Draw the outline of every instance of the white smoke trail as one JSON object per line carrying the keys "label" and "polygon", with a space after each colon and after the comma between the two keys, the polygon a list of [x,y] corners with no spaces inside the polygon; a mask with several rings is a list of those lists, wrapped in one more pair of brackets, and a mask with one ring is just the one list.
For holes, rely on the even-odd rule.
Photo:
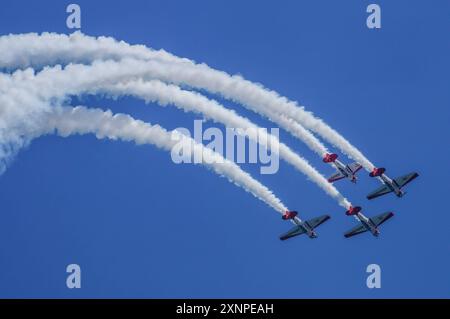
{"label": "white smoke trail", "polygon": [[[127,83],[118,83],[108,84],[118,79],[124,78],[122,70],[126,70],[127,77],[132,77],[127,72],[137,69],[127,62],[137,62],[135,60],[116,62],[96,62],[93,66],[77,65],[69,65],[64,70],[59,67],[47,68],[25,83],[16,83],[16,89],[24,85],[37,91],[44,100],[55,99],[63,102],[68,95],[79,95],[85,91],[95,94],[99,93],[118,94],[122,95],[129,94],[148,100],[156,101],[161,104],[171,103],[180,107],[187,111],[192,111],[203,114],[207,117],[221,123],[230,128],[240,128],[247,131],[236,130],[258,143],[262,136],[263,140],[268,141],[281,157],[305,175],[341,205],[347,209],[350,205],[349,201],[313,167],[303,158],[294,152],[286,145],[279,142],[278,138],[259,130],[257,126],[247,119],[238,115],[233,111],[227,109],[215,101],[210,100],[198,93],[182,90],[176,86],[166,84],[156,80],[145,82],[141,80],[133,80]],[[25,91],[30,90],[25,87]]]}
{"label": "white smoke trail", "polygon": [[94,60],[119,60],[126,57],[144,60],[153,59],[168,62],[193,64],[191,60],[177,57],[163,50],[154,50],[143,45],[131,45],[123,41],[118,41],[113,38],[104,36],[96,37],[87,36],[78,31],[69,35],[46,32],[41,34],[35,33],[5,35],[0,37],[0,67],[4,67],[12,70],[19,68],[35,67],[36,68],[57,64],[78,63],[90,63]]}
{"label": "white smoke trail", "polygon": [[29,137],[35,135],[36,131],[41,127],[41,123],[43,116],[49,109],[49,103],[37,98],[32,93],[34,89],[29,89],[26,93],[20,88],[16,87],[16,83],[24,83],[34,77],[34,73],[30,70],[25,72],[17,72],[11,75],[0,74],[0,175],[4,172],[8,164],[20,149],[28,145],[29,141]]}
{"label": "white smoke trail", "polygon": [[[274,114],[279,113],[293,119],[305,127],[318,134],[323,138],[337,147],[348,156],[361,163],[366,170],[371,171],[374,166],[358,149],[349,143],[346,139],[320,119],[293,102],[273,91],[268,90],[261,85],[253,83],[237,75],[231,76],[224,72],[215,70],[204,64],[196,64],[192,61],[177,57],[162,50],[156,51],[149,49],[144,46],[132,46],[123,42],[118,42],[114,39],[102,37],[98,39],[77,33],[70,36],[46,33],[41,35],[34,34],[20,35],[11,35],[0,38],[0,51],[6,50],[9,54],[0,60],[0,66],[9,67],[43,66],[57,61],[62,63],[75,62],[91,62],[96,59],[118,59],[125,57],[144,59],[148,61],[152,59],[164,64],[168,72],[159,72],[165,70],[158,70],[159,78],[169,82],[188,85],[197,88],[205,89],[237,102],[270,119],[282,126],[282,121],[278,122]],[[303,140],[304,134],[299,128],[294,135]],[[172,68],[168,69],[168,64],[172,64]],[[315,140],[315,144],[321,142]],[[321,152],[317,148],[315,152]],[[311,136],[305,138],[311,139]]]}
{"label": "white smoke trail", "polygon": [[[350,204],[339,192],[335,187],[331,184],[313,167],[302,157],[293,151],[285,144],[280,142],[278,138],[272,135],[260,130],[258,126],[246,118],[238,115],[233,111],[226,108],[214,100],[211,100],[196,92],[183,90],[177,86],[169,85],[157,80],[143,81],[140,79],[132,81],[109,85],[94,91],[90,90],[89,92],[94,94],[99,93],[103,93],[116,96],[131,95],[143,99],[147,102],[155,102],[163,106],[171,104],[186,111],[200,113],[208,119],[221,123],[230,128],[239,128],[246,131],[237,130],[237,134],[244,134],[250,139],[258,143],[261,139],[265,141],[275,150],[279,152],[280,157],[292,165],[306,176],[329,195],[336,199],[341,206],[348,208]],[[285,118],[287,123],[290,119]]]}
{"label": "white smoke trail", "polygon": [[288,209],[270,190],[241,169],[238,165],[224,158],[218,153],[187,137],[176,131],[168,131],[158,125],[153,125],[137,120],[126,114],[117,114],[113,115],[111,111],[105,111],[98,109],[88,109],[82,106],[74,107],[61,107],[53,108],[53,112],[47,114],[47,121],[43,123],[41,134],[49,134],[55,131],[61,136],[65,137],[76,134],[95,134],[98,139],[106,138],[114,140],[132,141],[138,144],[152,144],[163,150],[171,151],[175,144],[183,143],[187,146],[183,150],[190,150],[193,157],[195,153],[201,154],[205,160],[202,164],[210,168],[216,173],[227,178],[233,183],[249,192],[280,213],[284,213]]}
{"label": "white smoke trail", "polygon": [[[104,112],[100,110],[89,110],[82,108],[68,109],[54,106],[64,99],[51,97],[49,102],[45,97],[49,97],[45,91],[45,86],[36,86],[33,82],[35,75],[33,70],[17,71],[12,75],[0,74],[0,145],[2,145],[2,156],[9,156],[16,153],[19,148],[27,144],[33,139],[56,128],[61,135],[65,135],[77,133],[96,133],[97,137],[119,138],[125,140],[133,140],[137,143],[150,143],[164,149],[169,150],[174,143],[181,143],[175,139],[171,139],[172,134],[157,125],[152,126],[123,114],[114,116],[109,112]],[[185,146],[184,150],[189,150],[194,154],[202,154],[203,164],[211,168],[217,173],[226,177],[232,182],[250,192],[279,212],[284,213],[287,209],[275,195],[266,187],[258,182],[232,162],[224,159],[221,155],[202,145],[194,142],[190,148]],[[179,138],[183,143],[190,143],[191,140],[174,131],[174,136]],[[3,161],[1,167],[3,171],[5,162]],[[48,88],[52,83],[47,83]]]}
{"label": "white smoke trail", "polygon": [[[141,79],[126,81],[110,85],[106,85],[98,91],[110,94],[126,95],[129,94],[139,98],[143,98],[147,102],[156,102],[163,106],[167,104],[172,104],[186,111],[201,113],[210,119],[225,124],[229,127],[243,127],[245,126],[241,119],[249,120],[240,116],[235,112],[226,108],[214,100],[207,98],[203,95],[193,91],[184,90],[177,86],[168,84],[158,80],[151,80],[145,81]],[[308,131],[296,122],[278,113],[274,113],[270,112],[270,117],[275,119],[276,122],[283,123],[283,127],[294,135],[305,137],[304,141],[311,149],[316,150],[319,155],[323,156],[328,151],[322,143],[316,143],[317,139]],[[308,139],[308,134],[314,137]],[[92,89],[88,92],[92,93]],[[229,122],[233,119],[233,123]]]}

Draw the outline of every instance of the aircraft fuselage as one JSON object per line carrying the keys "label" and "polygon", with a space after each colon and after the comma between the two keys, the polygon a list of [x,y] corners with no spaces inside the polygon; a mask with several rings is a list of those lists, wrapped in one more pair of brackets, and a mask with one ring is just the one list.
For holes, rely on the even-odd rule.
{"label": "aircraft fuselage", "polygon": [[380,177],[383,183],[393,192],[394,192],[397,197],[401,197],[405,194],[404,193],[394,180],[390,179],[387,175],[383,174]]}
{"label": "aircraft fuselage", "polygon": [[365,228],[369,231],[375,236],[378,236],[380,233],[378,229],[371,219],[365,216],[361,213],[358,213],[357,216],[360,221]]}
{"label": "aircraft fuselage", "polygon": [[343,163],[336,159],[333,163],[337,170],[347,178],[351,180],[351,182],[357,183],[356,182],[356,176],[355,176],[353,171],[350,169],[348,165],[344,165]]}
{"label": "aircraft fuselage", "polygon": [[294,223],[298,226],[302,228],[307,234],[310,238],[317,238],[317,235],[313,229],[306,221],[302,221],[297,217],[296,216],[293,220]]}

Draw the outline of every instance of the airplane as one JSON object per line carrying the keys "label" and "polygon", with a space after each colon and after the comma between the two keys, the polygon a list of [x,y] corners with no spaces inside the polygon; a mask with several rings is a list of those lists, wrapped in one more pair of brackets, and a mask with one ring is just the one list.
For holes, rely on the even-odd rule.
{"label": "airplane", "polygon": [[329,219],[330,219],[330,215],[324,215],[312,219],[307,221],[303,221],[297,216],[299,212],[293,211],[286,211],[281,218],[284,220],[291,220],[296,226],[294,227],[286,233],[280,236],[280,240],[285,240],[289,238],[304,234],[306,234],[312,239],[318,237],[314,229]]}
{"label": "airplane", "polygon": [[366,196],[370,200],[392,192],[394,192],[397,197],[402,197],[405,193],[401,188],[419,176],[418,173],[414,172],[410,173],[394,179],[390,179],[387,175],[384,174],[386,170],[385,168],[374,168],[372,172],[368,173],[370,177],[378,177],[383,184],[383,185]]}
{"label": "airplane", "polygon": [[346,212],[346,216],[356,216],[361,223],[362,224],[353,228],[343,235],[347,238],[369,231],[371,232],[373,236],[378,237],[380,233],[378,227],[383,223],[395,215],[391,212],[388,212],[369,218],[365,216],[361,213],[362,208],[358,206],[354,207],[350,206],[350,208]]}
{"label": "airplane", "polygon": [[348,178],[351,182],[356,183],[357,179],[356,174],[362,167],[362,165],[356,162],[346,165],[345,165],[337,159],[338,155],[336,154],[327,154],[323,157],[323,162],[328,163],[333,163],[337,170],[335,174],[328,178],[328,182],[332,183],[336,181],[344,178]]}

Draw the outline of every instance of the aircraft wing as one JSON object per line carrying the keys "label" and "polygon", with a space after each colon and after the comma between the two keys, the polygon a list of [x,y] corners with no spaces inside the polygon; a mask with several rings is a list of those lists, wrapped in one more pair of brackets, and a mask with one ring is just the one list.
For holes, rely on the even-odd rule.
{"label": "aircraft wing", "polygon": [[283,240],[289,239],[289,238],[304,234],[306,232],[303,228],[299,226],[296,226],[294,227],[286,233],[280,236],[280,239]]}
{"label": "aircraft wing", "polygon": [[367,231],[366,227],[363,226],[363,225],[359,225],[353,228],[349,231],[344,234],[345,237],[347,238],[363,233]]}
{"label": "aircraft wing", "polygon": [[355,173],[361,169],[362,167],[362,165],[356,162],[353,163],[349,164],[348,165],[348,166],[353,173]]}
{"label": "aircraft wing", "polygon": [[418,174],[414,172],[413,173],[407,174],[398,178],[397,178],[394,180],[400,188],[401,187],[402,187],[410,182],[417,177],[418,177]]}
{"label": "aircraft wing", "polygon": [[367,199],[373,199],[389,193],[393,191],[386,185],[383,185],[377,189],[368,195],[367,194]]}
{"label": "aircraft wing", "polygon": [[381,225],[383,223],[395,215],[391,212],[387,212],[371,218],[372,222],[377,226]]}
{"label": "aircraft wing", "polygon": [[306,222],[310,227],[314,229],[315,228],[323,223],[329,219],[330,219],[330,216],[328,215],[322,215],[324,216],[320,216],[307,221]]}
{"label": "aircraft wing", "polygon": [[337,172],[328,178],[328,182],[330,182],[331,183],[341,179],[345,178],[345,174],[344,176],[342,173],[338,171],[339,172]]}

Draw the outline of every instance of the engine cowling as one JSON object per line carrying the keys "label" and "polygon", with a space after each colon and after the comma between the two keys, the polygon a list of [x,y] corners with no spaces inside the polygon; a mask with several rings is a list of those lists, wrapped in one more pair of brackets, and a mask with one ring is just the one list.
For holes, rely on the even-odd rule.
{"label": "engine cowling", "polygon": [[346,215],[348,216],[352,216],[357,214],[363,209],[359,206],[355,206],[357,207],[350,206],[348,210],[346,211]]}
{"label": "engine cowling", "polygon": [[334,162],[338,157],[338,155],[333,153],[334,154],[328,154],[328,153],[324,156],[323,161],[323,162],[328,163]]}
{"label": "engine cowling", "polygon": [[298,214],[298,212],[296,211],[287,211],[282,215],[282,219],[285,220],[294,219]]}
{"label": "engine cowling", "polygon": [[370,177],[375,177],[380,176],[387,170],[384,168],[374,168],[369,174]]}

